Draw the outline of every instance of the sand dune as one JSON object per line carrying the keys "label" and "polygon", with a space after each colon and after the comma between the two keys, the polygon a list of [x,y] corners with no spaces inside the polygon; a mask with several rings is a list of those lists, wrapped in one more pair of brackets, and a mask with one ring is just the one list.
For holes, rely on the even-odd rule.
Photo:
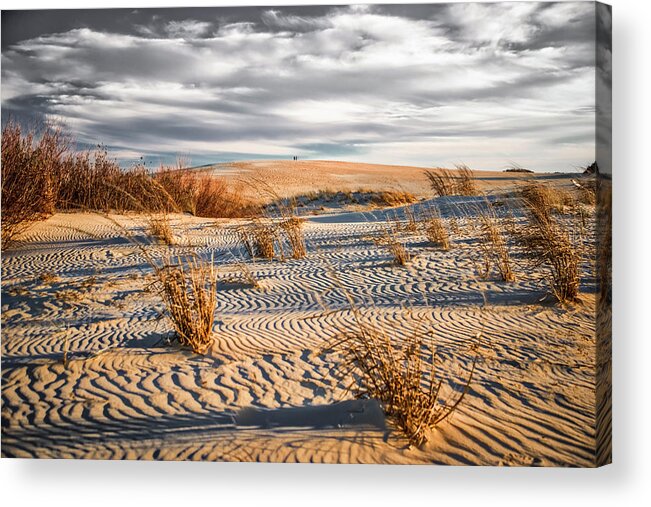
{"label": "sand dune", "polygon": [[[582,304],[569,310],[541,301],[545,295],[542,271],[526,269],[522,259],[516,283],[476,279],[477,250],[472,241],[468,200],[438,200],[446,222],[457,220],[461,232],[450,251],[434,250],[421,235],[403,235],[413,259],[405,268],[392,265],[389,254],[373,242],[373,235],[383,227],[388,211],[331,213],[308,217],[305,227],[308,257],[284,262],[245,261],[260,284],[259,290],[237,282],[244,253],[237,244],[236,221],[202,219],[174,214],[171,224],[186,243],[175,249],[191,248],[206,257],[213,256],[220,272],[214,347],[207,356],[196,356],[172,342],[160,299],[151,290],[152,272],[143,256],[114,224],[118,223],[140,241],[147,240],[144,219],[136,216],[107,218],[87,213],[57,214],[32,228],[18,247],[2,255],[2,456],[368,463],[435,463],[444,464],[593,466],[595,457],[595,367],[594,272],[589,262],[582,267]],[[358,302],[367,318],[400,340],[425,322],[435,341],[448,393],[458,392],[474,357],[470,349],[478,332],[483,334],[476,373],[467,396],[453,416],[438,427],[423,448],[410,448],[372,400],[355,401],[330,373],[333,357],[321,349],[328,340],[355,325],[344,290]],[[168,247],[150,244],[151,255],[163,255]],[[588,247],[595,241],[588,233],[582,239]]]}
{"label": "sand dune", "polygon": [[[269,200],[269,195],[261,190],[260,182],[267,184],[282,197],[291,197],[318,190],[351,191],[362,189],[372,191],[382,191],[390,189],[408,191],[420,198],[429,197],[428,184],[424,171],[434,169],[430,167],[422,167],[359,163],[323,160],[301,160],[297,161],[277,160],[256,160],[218,164],[209,168],[215,175],[222,176],[232,182],[241,182],[244,193],[251,198]],[[483,190],[506,189],[533,176],[530,174],[499,171],[475,171],[475,179]],[[570,174],[550,174],[537,174],[538,179],[569,183],[571,178],[577,176]]]}

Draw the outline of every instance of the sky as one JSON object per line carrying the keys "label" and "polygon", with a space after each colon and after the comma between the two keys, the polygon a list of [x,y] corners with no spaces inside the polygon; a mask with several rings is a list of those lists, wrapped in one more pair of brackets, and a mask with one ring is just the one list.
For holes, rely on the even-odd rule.
{"label": "sky", "polygon": [[433,167],[464,163],[473,168],[501,170],[513,164],[539,171],[573,171],[595,160],[595,4],[591,2],[535,3],[530,1],[487,4],[384,5],[84,10],[60,11],[2,11],[2,117],[26,121],[62,121],[70,129],[82,147],[103,143],[124,165],[145,157],[148,161],[170,162],[180,156],[197,165],[240,159],[275,158],[327,159]]}

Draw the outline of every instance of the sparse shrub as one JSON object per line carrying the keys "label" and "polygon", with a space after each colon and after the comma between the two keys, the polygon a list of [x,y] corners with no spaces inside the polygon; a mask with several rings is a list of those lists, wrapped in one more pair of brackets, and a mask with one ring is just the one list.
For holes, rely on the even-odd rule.
{"label": "sparse shrub", "polygon": [[157,239],[168,245],[175,245],[175,240],[169,217],[166,213],[164,213],[159,215],[151,217],[149,221],[149,231],[152,236]]}
{"label": "sparse shrub", "polygon": [[368,397],[379,401],[387,415],[404,434],[412,445],[420,446],[427,441],[431,430],[453,413],[467,393],[475,368],[476,356],[465,384],[460,394],[456,395],[456,399],[443,399],[443,381],[436,376],[436,352],[434,346],[420,333],[399,340],[393,339],[383,330],[363,320],[360,309],[353,308],[355,317],[356,329],[329,344],[328,349],[338,353],[342,356],[342,362],[335,367],[335,374],[343,379],[353,375],[354,380],[350,388],[357,398]]}
{"label": "sparse shrub", "polygon": [[416,197],[412,193],[401,190],[388,190],[376,194],[372,194],[371,201],[375,204],[381,206],[396,206],[410,204],[417,201]]}
{"label": "sparse shrub", "polygon": [[216,274],[212,264],[195,258],[184,258],[178,257],[176,262],[157,269],[157,273],[161,288],[161,295],[165,304],[166,311],[181,345],[190,346],[195,353],[205,354],[213,342],[213,335],[212,330],[216,305]]}
{"label": "sparse shrub", "polygon": [[450,240],[448,232],[443,222],[438,209],[429,209],[423,220],[424,229],[427,237],[430,242],[444,250],[448,250],[450,247]]}
{"label": "sparse shrub", "polygon": [[572,302],[578,300],[580,254],[573,245],[568,231],[562,226],[558,220],[549,213],[549,207],[545,202],[538,199],[529,200],[525,198],[524,205],[528,212],[529,222],[522,235],[522,240],[530,255],[534,260],[535,265],[546,265],[550,272],[550,284],[552,292],[560,303]]}
{"label": "sparse shrub", "polygon": [[238,234],[240,242],[251,258],[261,258],[270,260],[275,258],[276,254],[276,247],[279,243],[279,239],[276,226],[273,222],[256,219],[252,223],[245,227],[239,229]]}
{"label": "sparse shrub", "polygon": [[300,259],[306,256],[307,252],[303,230],[303,220],[297,217],[290,217],[279,224],[280,229],[284,232],[289,245],[292,259]]}
{"label": "sparse shrub", "polygon": [[494,214],[489,206],[486,211],[481,209],[478,213],[480,224],[481,234],[479,244],[483,255],[484,265],[481,277],[488,277],[494,266],[502,281],[513,282],[516,278],[511,265],[511,261],[507,243],[499,225],[499,220]]}
{"label": "sparse shrub", "polygon": [[445,169],[437,169],[433,171],[424,171],[430,183],[431,188],[437,196],[452,196],[456,195],[471,196],[479,195],[479,190],[475,182],[474,176],[471,170],[465,165],[456,165],[456,171]]}

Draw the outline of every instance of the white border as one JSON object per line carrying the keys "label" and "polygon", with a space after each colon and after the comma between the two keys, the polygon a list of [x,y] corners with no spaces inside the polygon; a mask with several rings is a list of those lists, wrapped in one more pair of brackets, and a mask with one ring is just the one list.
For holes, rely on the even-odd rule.
{"label": "white border", "polygon": [[[614,193],[615,212],[614,219],[614,464],[598,470],[514,469],[451,467],[344,466],[298,465],[17,460],[0,460],[0,494],[5,505],[91,505],[95,506],[152,505],[160,506],[237,505],[372,505],[378,502],[407,507],[412,500],[427,505],[519,506],[650,505],[651,413],[649,406],[651,398],[648,370],[651,357],[649,255],[651,146],[649,142],[651,34],[649,26],[649,3],[636,0],[612,0],[614,24]],[[0,3],[1,9],[180,6],[181,0],[138,0],[134,2],[99,0],[69,1],[6,0]],[[293,0],[213,1],[191,0],[191,6],[265,5],[291,5],[308,3]],[[326,1],[319,4],[342,4],[347,3]]]}

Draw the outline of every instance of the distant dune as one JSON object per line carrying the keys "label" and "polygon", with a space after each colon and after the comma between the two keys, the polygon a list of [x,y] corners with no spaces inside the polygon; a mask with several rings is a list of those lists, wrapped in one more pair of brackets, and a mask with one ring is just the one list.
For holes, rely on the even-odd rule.
{"label": "distant dune", "polygon": [[[214,172],[230,180],[245,182],[245,189],[250,197],[264,199],[269,196],[261,196],[258,187],[252,180],[263,181],[282,197],[290,197],[321,190],[338,191],[347,191],[366,190],[370,191],[403,190],[411,193],[420,198],[430,196],[429,183],[423,172],[434,168],[423,167],[317,160],[257,160],[225,163],[212,166]],[[523,173],[506,173],[502,171],[475,171],[475,176],[479,185],[484,189],[509,187],[532,176],[543,179],[569,179],[572,175],[554,175],[544,174],[534,175]]]}

